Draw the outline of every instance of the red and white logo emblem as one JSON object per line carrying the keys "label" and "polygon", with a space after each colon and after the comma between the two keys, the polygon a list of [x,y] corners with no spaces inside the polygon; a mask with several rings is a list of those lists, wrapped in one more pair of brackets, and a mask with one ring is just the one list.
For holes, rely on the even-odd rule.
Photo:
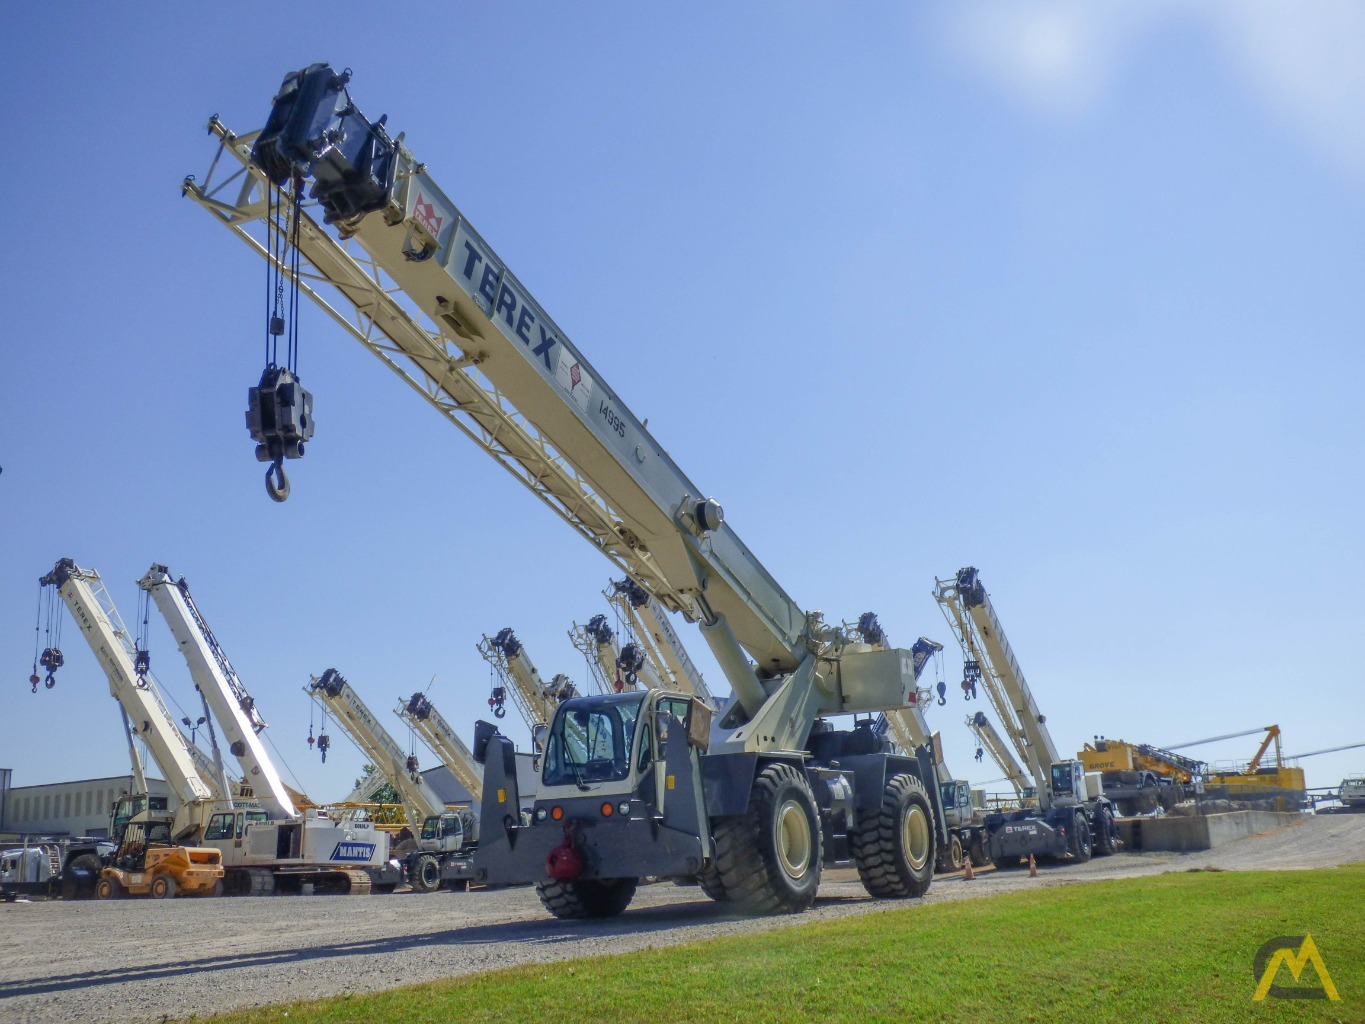
{"label": "red and white logo emblem", "polygon": [[439,210],[423,193],[419,191],[414,204],[413,219],[434,238],[438,238],[440,231],[445,219],[444,212]]}
{"label": "red and white logo emblem", "polygon": [[570,367],[571,391],[580,384],[582,378],[580,364],[575,363]]}

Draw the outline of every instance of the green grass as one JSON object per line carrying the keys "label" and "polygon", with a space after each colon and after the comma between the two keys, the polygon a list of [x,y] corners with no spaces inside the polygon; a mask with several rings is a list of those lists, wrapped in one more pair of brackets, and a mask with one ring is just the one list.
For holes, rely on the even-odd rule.
{"label": "green grass", "polygon": [[[971,1024],[1101,1022],[1365,1021],[1365,865],[1310,872],[1192,872],[1030,891],[976,900],[894,907],[888,911],[762,933],[597,958],[524,966],[464,978],[214,1017],[216,1024],[386,1022],[446,1024],[510,1024],[528,1020],[545,1024],[717,1022],[967,1022]],[[1312,933],[1342,1000],[1251,1000],[1256,984],[1252,963],[1258,947],[1273,936]]]}

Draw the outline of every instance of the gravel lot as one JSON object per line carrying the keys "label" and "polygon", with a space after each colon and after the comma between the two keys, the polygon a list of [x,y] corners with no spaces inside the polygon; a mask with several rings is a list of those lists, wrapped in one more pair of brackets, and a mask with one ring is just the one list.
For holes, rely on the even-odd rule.
{"label": "gravel lot", "polygon": [[[389,987],[512,965],[612,953],[782,927],[900,906],[869,899],[851,871],[827,871],[815,910],[795,918],[738,919],[691,887],[658,884],[642,887],[627,914],[608,922],[563,923],[546,916],[532,890],[355,897],[302,896],[197,900],[0,904],[0,1022],[128,1022],[161,1021],[249,1006]],[[1035,880],[1022,871],[1000,874],[984,868],[971,883],[958,876],[938,876],[926,902],[973,898],[1011,891],[1201,867],[1289,870],[1331,866],[1365,860],[1365,815],[1307,817],[1302,823],[1196,854],[1122,854],[1078,866],[1044,869]]]}

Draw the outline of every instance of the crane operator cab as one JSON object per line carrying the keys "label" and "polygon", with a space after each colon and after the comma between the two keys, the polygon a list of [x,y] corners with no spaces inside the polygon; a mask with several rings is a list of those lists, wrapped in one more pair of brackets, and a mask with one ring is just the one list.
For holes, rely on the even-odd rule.
{"label": "crane operator cab", "polygon": [[512,743],[487,722],[477,725],[473,757],[484,765],[483,834],[476,862],[478,881],[493,883],[533,875],[549,876],[538,888],[543,901],[563,898],[565,893],[601,905],[602,916],[620,911],[609,908],[632,897],[638,877],[695,877],[710,853],[701,794],[699,755],[706,747],[710,731],[711,709],[690,695],[660,689],[568,699],[558,708],[546,736],[538,789],[528,825],[521,826]]}

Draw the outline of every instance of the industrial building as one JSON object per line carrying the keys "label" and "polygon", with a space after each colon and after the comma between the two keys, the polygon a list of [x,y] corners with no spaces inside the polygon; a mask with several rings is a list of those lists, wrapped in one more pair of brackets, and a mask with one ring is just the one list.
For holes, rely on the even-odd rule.
{"label": "industrial building", "polygon": [[[133,783],[129,775],[16,787],[11,785],[12,769],[0,769],[0,833],[24,835],[107,837],[110,809],[116,799],[129,793]],[[148,776],[147,780],[152,809],[166,809],[171,794],[165,781]]]}

